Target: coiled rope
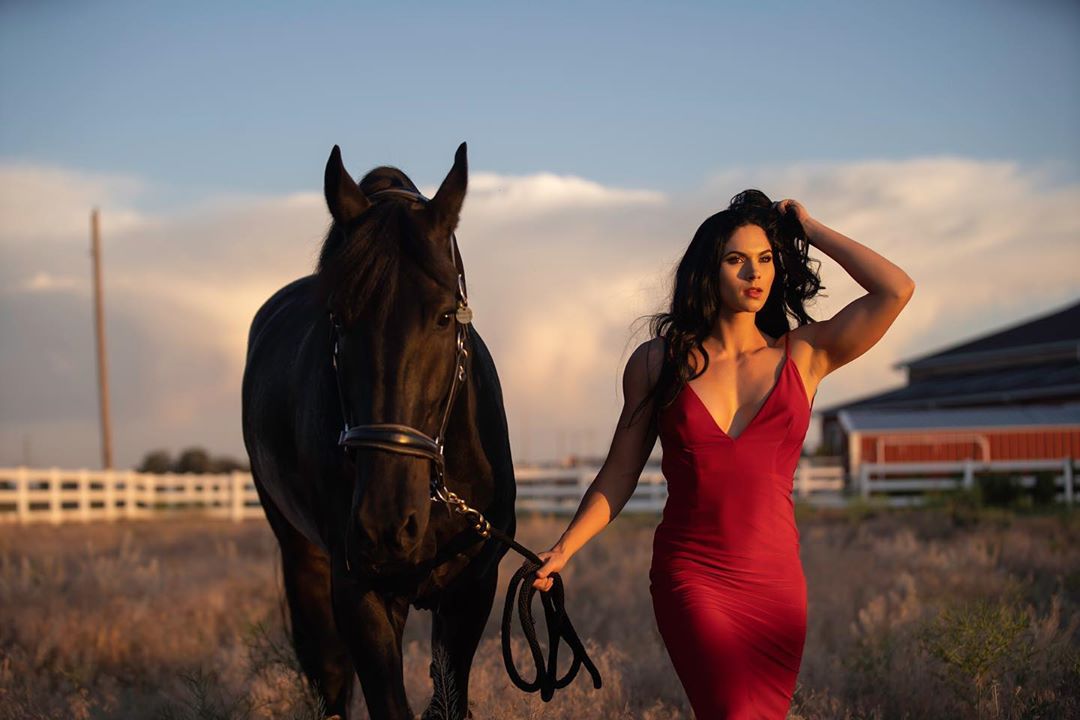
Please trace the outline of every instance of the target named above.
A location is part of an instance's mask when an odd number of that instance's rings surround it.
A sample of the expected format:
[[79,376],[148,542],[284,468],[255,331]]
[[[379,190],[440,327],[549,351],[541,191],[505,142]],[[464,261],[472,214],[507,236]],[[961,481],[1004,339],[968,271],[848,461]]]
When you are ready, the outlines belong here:
[[[599,689],[602,685],[600,673],[589,657],[570,620],[565,611],[563,581],[558,573],[551,573],[553,588],[541,594],[548,634],[549,651],[546,665],[537,636],[531,608],[533,597],[538,590],[530,581],[543,563],[537,555],[493,526],[490,531],[492,537],[509,546],[526,558],[526,562],[512,576],[507,589],[502,620],[502,645],[504,664],[513,683],[524,692],[540,692],[541,699],[546,702],[552,698],[556,689],[564,688],[572,682],[583,664],[592,678],[594,688]],[[512,629],[512,599],[516,593],[520,625],[529,645],[537,671],[534,681],[526,681],[518,672],[514,661],[510,640]],[[563,639],[574,653],[571,666],[562,678],[556,678],[559,644]]]

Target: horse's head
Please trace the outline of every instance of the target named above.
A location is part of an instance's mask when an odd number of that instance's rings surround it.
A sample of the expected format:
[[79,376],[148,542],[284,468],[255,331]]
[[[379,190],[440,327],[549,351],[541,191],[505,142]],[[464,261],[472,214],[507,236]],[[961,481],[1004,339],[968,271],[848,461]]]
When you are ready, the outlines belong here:
[[[458,148],[453,167],[432,199],[425,201],[405,174],[396,168],[380,167],[368,173],[358,185],[345,170],[338,147],[334,147],[326,166],[324,191],[333,222],[320,253],[317,272],[320,296],[339,325],[337,367],[342,403],[351,426],[391,423],[415,428],[432,437],[437,436],[456,369],[458,333],[458,274],[451,248],[467,186],[466,145]],[[353,507],[339,509],[347,518],[346,542],[363,565],[392,569],[415,559],[429,522],[432,460],[370,446],[354,448]]]

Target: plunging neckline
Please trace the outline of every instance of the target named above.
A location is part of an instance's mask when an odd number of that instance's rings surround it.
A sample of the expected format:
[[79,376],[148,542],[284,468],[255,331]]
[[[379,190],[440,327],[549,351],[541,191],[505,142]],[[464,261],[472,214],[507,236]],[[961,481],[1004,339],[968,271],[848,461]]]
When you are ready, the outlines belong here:
[[785,356],[779,376],[754,415],[741,432],[736,436],[732,436],[721,428],[706,404],[689,382],[685,383],[685,388],[689,390],[719,432],[734,443],[741,438],[750,430],[754,423],[764,410],[772,398],[783,379],[791,359],[790,353],[785,352]]

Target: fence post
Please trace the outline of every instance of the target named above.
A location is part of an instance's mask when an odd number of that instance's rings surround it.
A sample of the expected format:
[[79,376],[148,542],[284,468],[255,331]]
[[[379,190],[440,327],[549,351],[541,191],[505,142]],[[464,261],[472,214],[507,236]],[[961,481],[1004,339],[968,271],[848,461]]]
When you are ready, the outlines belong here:
[[859,484],[860,494],[863,500],[868,499],[870,494],[869,477],[869,467],[867,463],[862,463],[859,467]]
[[125,518],[132,519],[136,517],[136,507],[135,472],[128,470],[125,475]]
[[804,462],[800,462],[797,467],[796,474],[796,491],[799,496],[806,499],[810,495],[811,477],[811,469],[808,464]]
[[16,494],[16,514],[17,520],[20,524],[24,524],[30,521],[29,495],[29,469],[25,466],[19,466],[16,470],[14,478]]
[[49,474],[49,495],[50,521],[54,524],[60,524],[62,521],[62,506],[61,493],[60,470],[58,467],[51,467]]
[[207,476],[206,474],[198,473],[191,473],[185,477],[184,489],[183,491],[184,501],[181,506],[185,510],[189,510],[197,509],[199,505],[199,496],[196,488],[199,482],[205,482],[201,479]]
[[244,512],[245,508],[244,495],[245,477],[239,472],[235,470],[231,472],[231,517],[236,522],[241,522],[244,518]]
[[109,469],[103,479],[104,511],[104,517],[107,522],[113,522],[116,517],[116,487],[118,474],[115,470]]
[[80,521],[85,523],[90,520],[89,473],[86,468],[81,468],[78,473],[77,479],[78,495],[78,508]]
[[1071,507],[1074,501],[1074,477],[1073,466],[1074,460],[1070,455],[1064,459],[1063,469],[1064,491],[1064,497],[1066,504]]
[[974,463],[973,459],[969,457],[963,461],[963,488],[966,490],[971,490],[974,486]]

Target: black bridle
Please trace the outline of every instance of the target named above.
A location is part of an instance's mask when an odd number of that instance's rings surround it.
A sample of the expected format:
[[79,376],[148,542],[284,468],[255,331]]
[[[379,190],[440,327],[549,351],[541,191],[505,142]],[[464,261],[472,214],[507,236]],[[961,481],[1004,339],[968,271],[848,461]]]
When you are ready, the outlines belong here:
[[[468,305],[463,268],[455,234],[451,232],[450,243],[451,259],[457,271],[456,346],[455,367],[437,434],[431,437],[418,428],[396,423],[376,423],[352,425],[344,395],[338,358],[342,325],[330,310],[331,338],[331,356],[344,426],[337,443],[346,451],[367,448],[419,457],[433,462],[430,489],[431,501],[444,503],[452,513],[457,512],[467,519],[481,539],[493,538],[516,550],[527,560],[511,579],[504,606],[502,636],[504,663],[513,683],[526,692],[539,691],[544,702],[552,699],[555,689],[568,686],[583,664],[589,671],[595,688],[601,688],[601,678],[565,612],[563,583],[559,573],[551,573],[554,588],[541,594],[549,637],[549,655],[546,668],[535,632],[535,625],[531,616],[531,601],[538,589],[530,582],[543,562],[537,555],[491,524],[479,510],[471,507],[445,485],[446,467],[444,449],[445,434],[453,405],[459,389],[467,377],[468,346],[472,312]],[[518,674],[512,655],[510,643],[512,610],[511,599],[521,583],[518,599],[519,619],[537,668],[536,679],[530,683]],[[556,678],[559,639],[564,639],[570,646],[574,656],[571,666],[562,678]],[[420,193],[398,188],[392,188],[371,193],[368,199],[387,194],[394,194],[425,203],[429,200]]]
[[[338,359],[342,325],[330,310],[332,358],[344,427],[339,436],[338,444],[347,450],[364,447],[425,458],[432,462],[430,496],[432,500],[453,504],[456,497],[445,486],[445,457],[444,452],[445,434],[449,419],[459,388],[467,379],[468,343],[468,332],[472,319],[472,311],[468,304],[463,268],[459,260],[456,235],[451,232],[450,243],[451,260],[457,272],[456,307],[454,318],[456,325],[456,348],[455,367],[437,433],[432,437],[418,428],[396,423],[378,423],[352,425],[343,391]],[[429,202],[422,194],[402,189],[392,188],[371,193],[369,199],[388,194],[400,195],[416,201]],[[487,538],[491,527],[479,513],[467,513],[482,536]]]

